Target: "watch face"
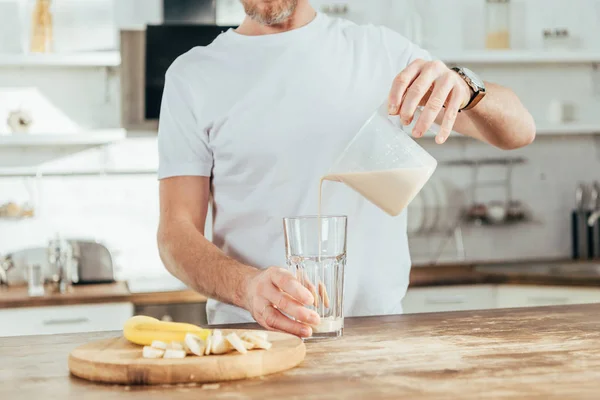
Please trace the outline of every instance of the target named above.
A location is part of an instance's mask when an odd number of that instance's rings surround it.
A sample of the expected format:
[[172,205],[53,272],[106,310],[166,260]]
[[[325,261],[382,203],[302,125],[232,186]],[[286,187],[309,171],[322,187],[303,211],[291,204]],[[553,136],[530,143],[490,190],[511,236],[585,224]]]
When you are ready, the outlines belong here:
[[485,84],[481,78],[472,71],[470,69],[462,67],[463,71],[465,75],[469,77],[474,84],[480,88],[485,88]]

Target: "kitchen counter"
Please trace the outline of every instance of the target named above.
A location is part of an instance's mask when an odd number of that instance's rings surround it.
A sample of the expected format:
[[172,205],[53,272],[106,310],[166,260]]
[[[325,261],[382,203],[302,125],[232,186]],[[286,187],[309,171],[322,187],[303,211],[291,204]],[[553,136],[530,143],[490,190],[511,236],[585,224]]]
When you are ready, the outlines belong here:
[[412,267],[410,278],[410,287],[416,287],[487,284],[536,285],[577,286],[600,286],[600,262],[581,262],[575,263],[550,261],[545,263],[524,263],[479,265],[473,264]]
[[115,400],[128,399],[280,399],[284,398],[313,399],[327,398],[386,399],[447,399],[511,398],[528,399],[597,398],[600,387],[600,305],[575,306],[428,314],[348,319],[344,337],[338,340],[307,344],[307,357],[299,367],[281,374],[256,379],[202,386],[186,385],[150,387],[138,387],[94,384],[69,376],[66,357],[74,347],[92,340],[115,336],[119,333],[103,333],[26,337],[0,338],[0,398],[15,400],[36,398],[57,399]]
[[130,292],[125,282],[118,282],[113,284],[101,284],[73,286],[72,291],[64,294],[48,293],[40,297],[29,297],[26,286],[13,286],[6,289],[0,289],[0,309],[5,308],[32,307],[64,305],[106,303],[129,302],[135,305],[160,304],[191,303],[206,302],[206,297],[190,290],[184,290],[164,292],[134,293]]

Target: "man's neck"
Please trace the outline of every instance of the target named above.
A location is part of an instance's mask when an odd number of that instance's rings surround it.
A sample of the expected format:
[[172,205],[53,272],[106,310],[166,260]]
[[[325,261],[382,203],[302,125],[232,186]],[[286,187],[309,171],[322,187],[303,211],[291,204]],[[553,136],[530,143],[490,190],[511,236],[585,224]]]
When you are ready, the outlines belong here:
[[280,24],[270,25],[263,25],[246,16],[243,22],[236,30],[237,33],[249,36],[256,36],[280,33],[293,30],[299,28],[308,24],[315,18],[316,12],[307,0],[299,0],[297,7],[293,14],[287,20]]

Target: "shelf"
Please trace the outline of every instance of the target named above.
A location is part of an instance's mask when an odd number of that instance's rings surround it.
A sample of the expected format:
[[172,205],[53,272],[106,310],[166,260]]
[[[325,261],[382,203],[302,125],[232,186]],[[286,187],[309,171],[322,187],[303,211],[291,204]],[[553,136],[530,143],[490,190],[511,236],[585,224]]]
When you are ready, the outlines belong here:
[[92,52],[72,53],[58,54],[54,53],[44,54],[0,54],[0,67],[98,67],[118,67],[121,63],[120,51],[107,51],[105,52]]
[[44,171],[43,169],[25,168],[12,168],[4,170],[0,169],[0,178],[15,178],[38,177],[78,177],[111,176],[134,176],[145,175],[154,176],[158,173],[156,169],[116,169],[112,168],[108,169],[78,170],[63,171],[57,170],[52,170]]
[[577,64],[600,63],[600,51],[545,51],[509,50],[496,50],[465,51],[457,50],[454,52],[448,52],[443,50],[437,51],[433,50],[432,54],[448,64],[525,64],[544,63],[553,64],[566,63]]
[[96,130],[87,132],[83,132],[75,134],[22,134],[0,135],[0,149],[8,147],[30,148],[31,147],[58,147],[81,146],[92,146],[108,144],[124,139],[126,136],[126,131],[123,129],[112,129],[110,130]]
[[600,124],[591,124],[572,123],[574,124],[553,125],[555,126],[539,124],[537,127],[537,134],[540,135],[581,135],[600,134]]
[[[600,123],[596,124],[588,123],[571,123],[573,124],[551,125],[536,124],[536,134],[538,138],[544,136],[567,136],[571,135],[575,136],[588,135],[595,135],[600,134]],[[471,139],[467,136],[465,136],[453,131],[450,136],[453,139]],[[422,139],[434,139],[435,135],[431,132],[427,132]]]
[[108,130],[97,130],[68,134],[24,134],[0,135],[0,168],[14,168],[33,167],[52,160],[65,157],[85,150],[114,143],[126,139],[126,133],[125,129],[110,129]]

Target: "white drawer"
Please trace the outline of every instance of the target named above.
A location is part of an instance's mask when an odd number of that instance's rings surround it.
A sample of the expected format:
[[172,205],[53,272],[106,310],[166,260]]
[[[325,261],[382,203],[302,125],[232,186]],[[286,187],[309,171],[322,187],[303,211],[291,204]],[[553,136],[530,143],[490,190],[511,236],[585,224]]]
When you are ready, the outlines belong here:
[[0,337],[5,336],[38,335],[85,332],[100,331],[121,330],[125,321],[133,315],[133,303],[110,303],[108,304],[96,304],[65,306],[56,306],[29,308],[0,309]]
[[526,307],[545,306],[575,304],[596,303],[600,303],[600,288],[580,288],[574,287],[513,285],[502,285],[497,288],[498,308]]
[[472,286],[452,286],[420,288],[413,288],[409,289],[403,301],[403,309],[404,313],[417,313],[438,312],[485,309],[490,309],[495,308],[495,287],[492,285],[474,285]]

